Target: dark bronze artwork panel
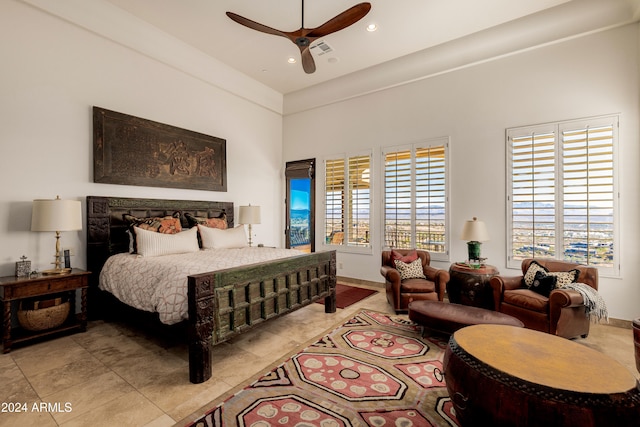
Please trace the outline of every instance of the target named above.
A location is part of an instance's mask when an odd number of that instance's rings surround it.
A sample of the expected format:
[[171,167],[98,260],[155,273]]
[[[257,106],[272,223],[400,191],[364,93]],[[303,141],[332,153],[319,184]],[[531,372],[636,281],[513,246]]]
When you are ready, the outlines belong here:
[[93,107],[94,147],[94,182],[116,184],[222,191],[227,191],[226,166],[226,140],[152,121],[96,107]]

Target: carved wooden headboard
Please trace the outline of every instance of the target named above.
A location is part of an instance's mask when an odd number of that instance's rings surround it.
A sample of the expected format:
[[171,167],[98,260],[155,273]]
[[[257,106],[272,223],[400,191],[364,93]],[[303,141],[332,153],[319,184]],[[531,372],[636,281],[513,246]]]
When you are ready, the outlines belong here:
[[128,214],[138,217],[152,217],[170,215],[177,211],[182,212],[181,219],[183,229],[189,227],[184,214],[189,213],[195,216],[213,218],[225,214],[230,228],[234,225],[234,206],[232,202],[199,201],[131,198],[92,196],[87,196],[87,267],[92,273],[90,283],[95,286],[100,272],[108,257],[117,253],[128,252],[129,248],[129,236],[126,232],[129,224],[123,220],[123,214]]

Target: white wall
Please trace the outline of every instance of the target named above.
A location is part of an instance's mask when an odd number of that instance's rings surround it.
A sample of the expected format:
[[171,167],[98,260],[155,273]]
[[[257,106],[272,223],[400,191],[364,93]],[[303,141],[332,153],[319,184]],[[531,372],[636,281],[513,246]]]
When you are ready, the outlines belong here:
[[[88,195],[231,201],[238,205],[250,203],[262,206],[262,224],[254,227],[255,241],[271,245],[280,244],[282,239],[282,191],[278,184],[282,179],[282,120],[280,114],[193,76],[26,4],[12,0],[2,1],[0,17],[0,56],[2,63],[0,86],[0,180],[2,184],[0,195],[0,275],[13,275],[19,257],[26,254],[34,268],[45,269],[53,259],[54,234],[29,232],[32,199],[62,197],[84,201]],[[226,139],[228,192],[217,192],[99,184],[93,183],[92,110],[93,105]],[[75,250],[72,266],[86,267],[84,232],[65,232],[62,236],[62,246]]]
[[[381,212],[380,147],[442,136],[451,136],[450,162],[451,262],[466,259],[466,244],[458,238],[463,222],[475,216],[486,221],[492,240],[483,244],[483,255],[504,274],[518,273],[506,268],[505,128],[621,112],[619,165],[621,189],[621,278],[600,277],[600,292],[608,304],[611,317],[628,320],[639,315],[640,287],[637,279],[640,274],[637,243],[640,238],[638,195],[640,176],[638,81],[638,25],[634,24],[517,54],[390,89],[298,113],[287,115],[284,120],[284,151],[286,161],[314,157],[320,162],[324,156],[370,148],[374,150],[374,173],[378,187],[374,201],[374,214]],[[379,225],[374,227],[372,240],[373,254],[338,253],[339,275],[382,282],[379,272],[381,244]],[[322,212],[322,191],[318,191],[318,213]],[[323,230],[322,214],[318,214],[317,230]],[[317,249],[322,250],[322,233],[318,233]],[[322,188],[322,172],[319,172],[318,189]],[[448,268],[448,263],[435,263],[439,267]],[[379,213],[375,219],[380,223]]]

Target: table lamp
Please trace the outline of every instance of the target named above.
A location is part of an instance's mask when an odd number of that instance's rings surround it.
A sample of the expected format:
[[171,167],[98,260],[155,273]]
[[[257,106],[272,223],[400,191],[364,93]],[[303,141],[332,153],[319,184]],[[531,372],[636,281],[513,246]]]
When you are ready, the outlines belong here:
[[468,258],[469,262],[474,261],[481,261],[480,252],[481,242],[490,240],[485,223],[477,219],[477,217],[473,217],[473,219],[466,221],[461,234],[461,239],[467,241],[468,249]]
[[82,229],[82,219],[81,202],[72,200],[61,200],[58,195],[56,199],[39,199],[33,201],[31,231],[39,231],[56,232],[56,238],[54,269],[42,271],[43,274],[62,274],[67,273],[71,270],[62,268],[60,238],[61,231],[73,231]]
[[253,206],[249,204],[248,206],[239,206],[239,218],[238,222],[241,224],[247,224],[249,234],[248,241],[250,248],[252,245],[252,224],[260,224],[261,219],[260,216],[260,206]]

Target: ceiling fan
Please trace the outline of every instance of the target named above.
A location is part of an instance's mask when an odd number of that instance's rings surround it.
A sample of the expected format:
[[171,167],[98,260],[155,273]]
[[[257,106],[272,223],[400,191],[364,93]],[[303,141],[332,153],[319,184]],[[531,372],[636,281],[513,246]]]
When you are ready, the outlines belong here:
[[304,0],[302,0],[302,19],[301,28],[295,31],[289,32],[278,30],[256,22],[231,12],[226,12],[227,16],[234,21],[249,28],[265,33],[280,36],[287,38],[297,45],[301,53],[303,69],[308,74],[315,73],[316,67],[310,49],[310,45],[317,39],[346,28],[363,18],[371,10],[371,4],[367,2],[360,3],[348,9],[321,25],[315,28],[304,28]]

